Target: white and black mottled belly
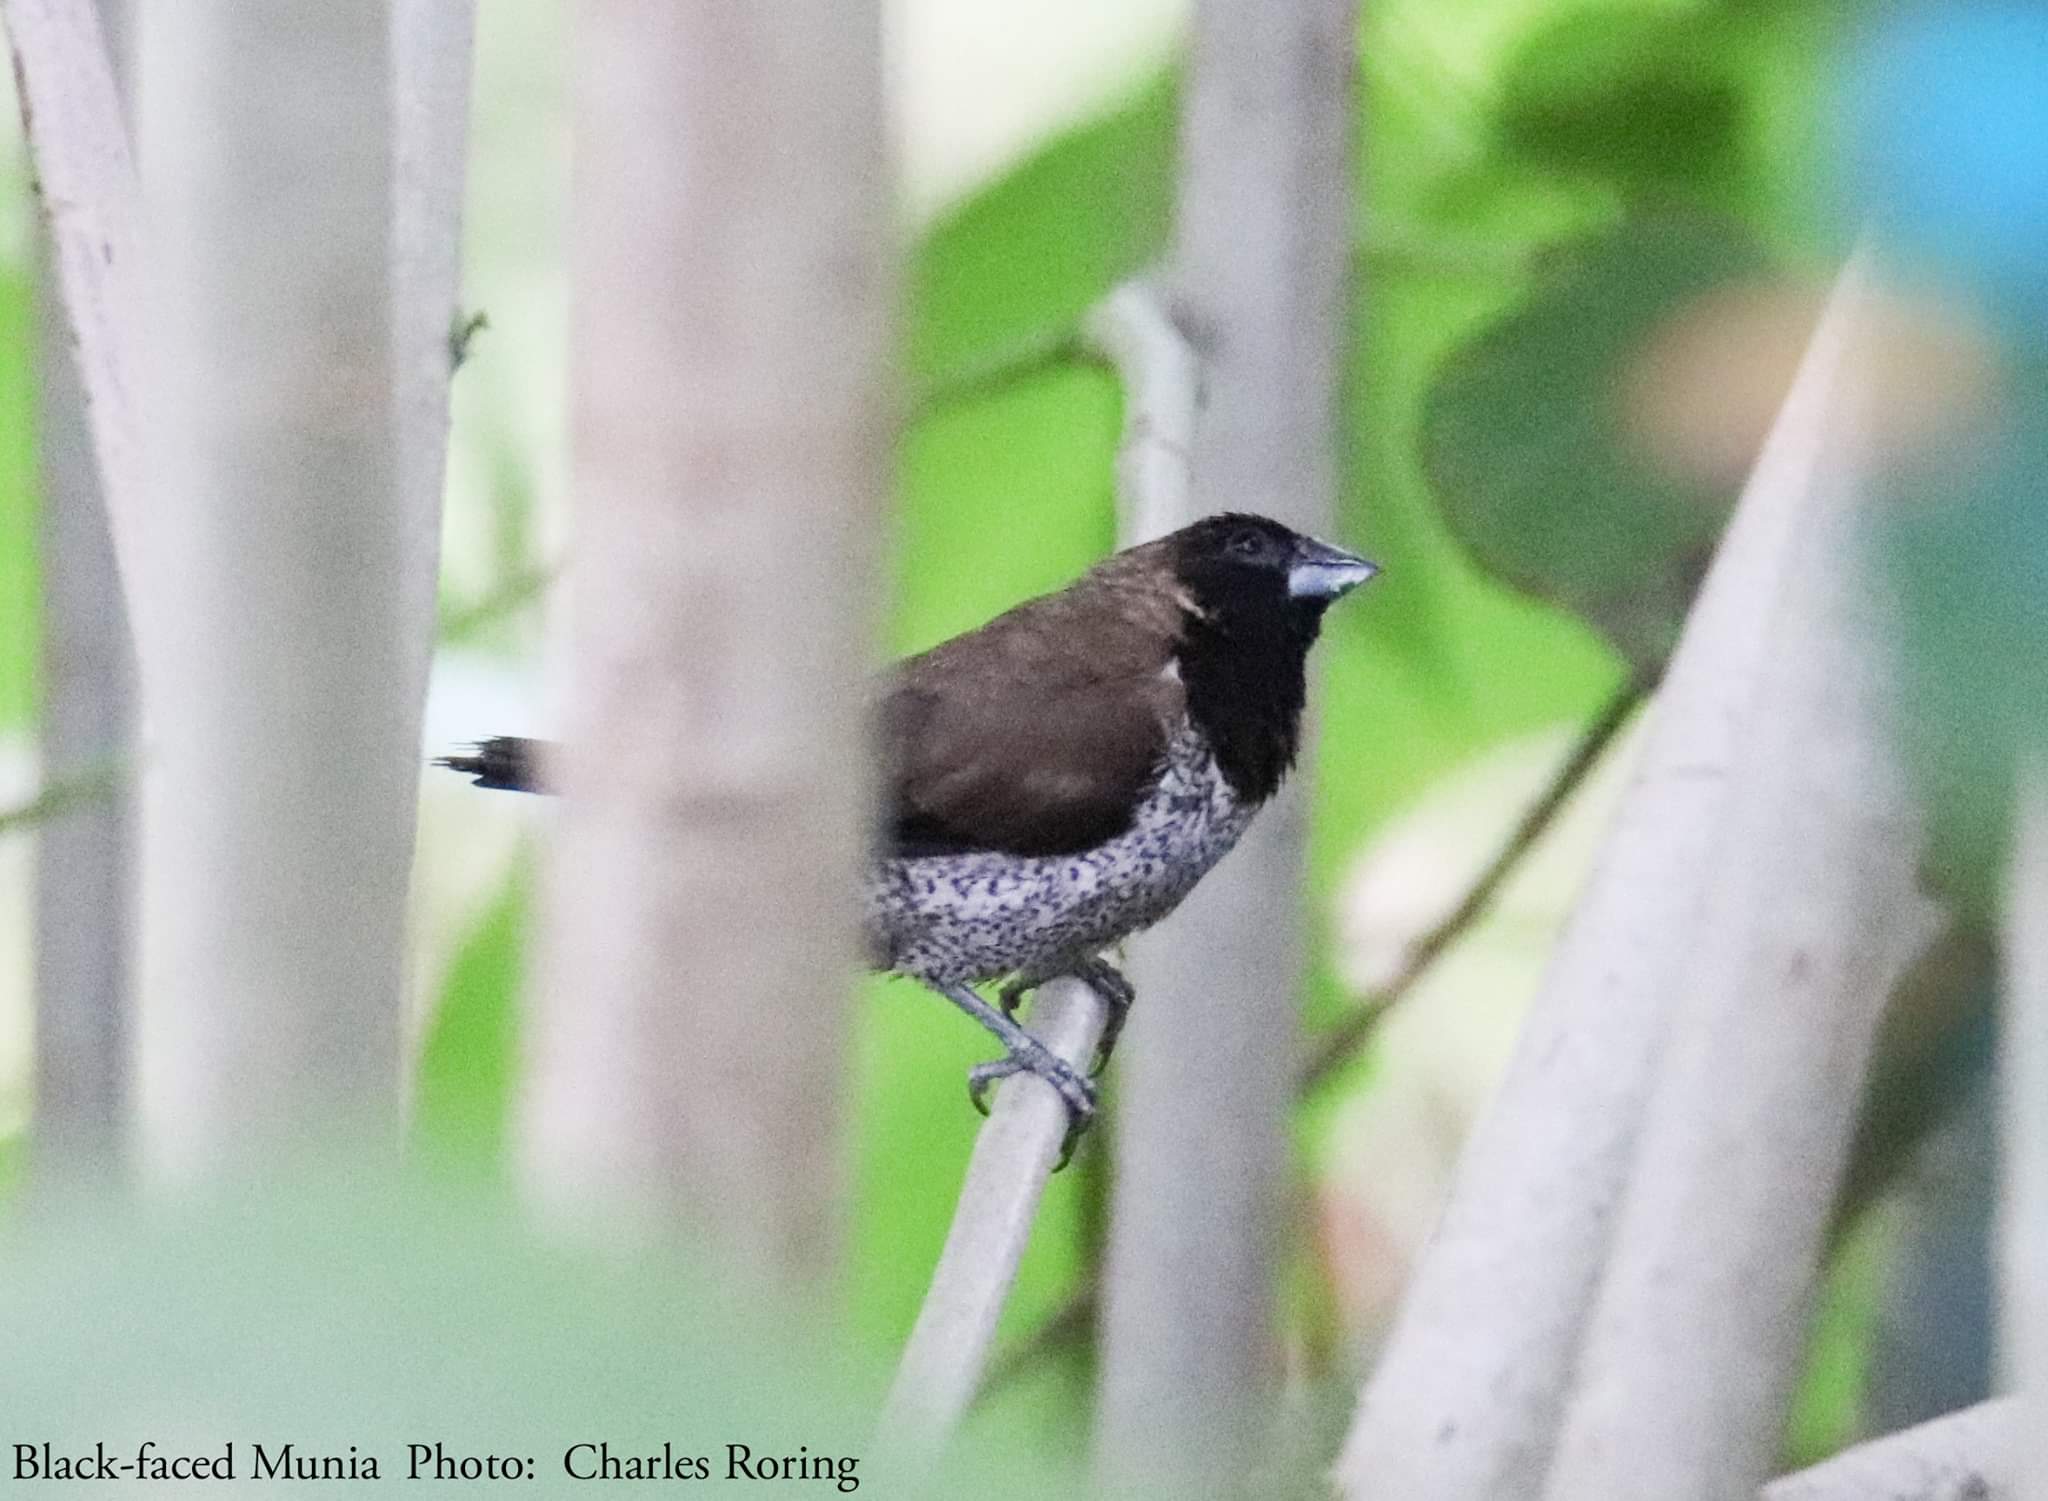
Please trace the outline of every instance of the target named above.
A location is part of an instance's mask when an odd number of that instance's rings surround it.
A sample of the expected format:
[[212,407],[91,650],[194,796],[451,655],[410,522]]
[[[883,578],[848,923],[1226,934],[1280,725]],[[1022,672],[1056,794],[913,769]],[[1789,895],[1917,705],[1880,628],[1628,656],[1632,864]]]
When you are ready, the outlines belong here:
[[1204,738],[1184,722],[1169,744],[1164,770],[1125,832],[1097,847],[1064,856],[1030,856],[984,852],[884,859],[873,867],[867,884],[865,920],[869,949],[884,966],[921,979],[948,982],[986,980],[1021,971],[1047,975],[1165,917],[1237,841],[1257,807],[1241,801],[1219,770]]

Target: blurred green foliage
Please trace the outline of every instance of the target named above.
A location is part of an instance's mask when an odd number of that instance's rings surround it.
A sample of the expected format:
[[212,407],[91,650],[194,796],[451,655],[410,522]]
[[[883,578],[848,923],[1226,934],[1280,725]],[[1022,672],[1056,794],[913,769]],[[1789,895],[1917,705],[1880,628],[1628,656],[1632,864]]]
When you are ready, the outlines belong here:
[[[872,1444],[874,1400],[887,1366],[836,1338],[831,1310],[769,1299],[735,1269],[620,1252],[586,1253],[537,1245],[510,1204],[460,1178],[389,1180],[362,1174],[360,1152],[291,1164],[288,1192],[270,1186],[154,1212],[86,1202],[47,1211],[29,1233],[0,1238],[0,1345],[36,1358],[7,1361],[0,1388],[11,1443],[48,1443],[56,1453],[134,1455],[145,1439],[161,1454],[221,1455],[231,1442],[237,1481],[253,1479],[254,1447],[377,1461],[370,1492],[408,1481],[409,1445],[442,1445],[445,1455],[532,1460],[534,1479],[516,1482],[520,1495],[582,1494],[563,1470],[570,1445],[606,1443],[616,1457],[672,1452],[709,1460],[693,1491],[759,1493],[760,1481],[728,1477],[730,1443],[759,1455],[852,1459],[852,1470],[768,1487],[821,1495],[1046,1497],[1072,1493],[1073,1480],[1013,1439],[981,1444],[937,1469],[892,1467]],[[345,1481],[264,1484],[263,1494],[333,1494]]]
[[[1685,295],[1764,265],[1762,246],[1797,247],[1806,231],[1804,98],[1818,69],[1811,10],[1554,0],[1441,7],[1414,1],[1370,8],[1365,39],[1356,303],[1343,451],[1342,536],[1387,565],[1370,596],[1329,622],[1315,782],[1313,893],[1320,906],[1364,837],[1452,766],[1520,732],[1591,712],[1624,669],[1587,623],[1613,619],[1632,583],[1651,597],[1652,630],[1627,637],[1640,658],[1661,654],[1703,545],[1698,516],[1616,457],[1595,388],[1629,340]],[[1121,417],[1118,388],[1103,371],[1039,358],[1111,285],[1156,263],[1167,249],[1175,147],[1173,78],[1054,141],[964,204],[913,248],[905,313],[906,386],[922,396],[901,454],[890,647],[915,651],[1072,577],[1115,543],[1110,470]],[[860,1013],[851,1097],[858,1147],[850,1319],[883,1350],[907,1331],[944,1234],[975,1129],[961,1080],[986,1043],[914,985],[874,982]],[[491,948],[519,942],[519,922],[499,905],[459,965],[422,1077],[422,1121],[500,1119],[507,1030],[484,1020],[490,988],[517,972]],[[1063,1298],[1082,1266],[1080,1196],[1064,1178],[1050,1192],[1004,1325],[1027,1331]],[[1077,1367],[1050,1361],[978,1420],[1070,1450],[1079,1442]],[[1304,1009],[1314,1025],[1348,1004],[1322,955]],[[1032,357],[1018,380],[990,385],[973,379],[1012,352]],[[1656,233],[1622,231],[1634,215],[1663,215]],[[1549,444],[1556,461],[1530,465],[1530,443]],[[1327,1315],[1313,1290],[1296,1302]]]
[[516,867],[458,953],[443,985],[432,1026],[423,1042],[416,1067],[412,1132],[414,1147],[426,1158],[491,1170],[503,1163],[518,1054],[516,999],[520,993],[525,969],[524,922],[531,885],[529,864],[523,853]]
[[1893,281],[1921,295],[1955,334],[1978,346],[1984,391],[1922,383],[1958,408],[1878,473],[1885,561],[1902,607],[1914,750],[1937,825],[1936,877],[1985,915],[1995,914],[2017,767],[2048,755],[2048,518],[2040,478],[2048,466],[2048,14],[2035,7],[1967,0],[1955,6],[1901,5],[1865,34],[1848,60],[1842,108],[1847,191]]
[[2034,338],[2007,345],[2009,390],[2026,395],[2006,403],[1996,428],[1966,434],[1962,449],[1946,445],[1931,461],[1902,466],[1884,476],[1883,554],[1902,607],[1911,715],[1908,735],[1924,788],[1930,793],[1937,840],[1932,871],[1944,891],[1994,919],[2003,899],[2002,873],[2018,765],[2022,757],[2048,758],[2048,514],[2044,514],[2041,480],[2048,460],[2048,343]]
[[[1703,546],[1700,514],[1621,459],[1597,389],[1629,341],[1689,292],[1814,247],[1814,101],[1834,12],[1826,6],[1627,0],[1397,0],[1367,8],[1350,389],[1344,409],[1340,535],[1386,565],[1384,580],[1329,622],[1314,789],[1312,898],[1320,912],[1360,844],[1448,769],[1522,732],[1591,713],[1625,670],[1613,642],[1643,663],[1659,658]],[[1121,401],[1108,375],[1075,363],[921,408],[901,447],[889,646],[915,651],[1071,577],[1114,544],[1110,475]],[[1157,262],[1168,241],[1175,148],[1175,80],[1168,75],[1043,148],[953,212],[912,249],[905,311],[906,386],[924,393],[1058,335],[1114,283]],[[862,1000],[848,1099],[858,1141],[851,1270],[838,1314],[883,1358],[907,1331],[944,1234],[976,1126],[962,1082],[986,1041],[916,986],[875,981]],[[322,1257],[383,1257],[396,1278],[379,1319],[427,1317],[442,1341],[385,1391],[375,1360],[428,1344],[416,1335],[379,1344],[323,1323],[351,1354],[330,1359],[281,1331],[265,1369],[328,1372],[362,1395],[357,1432],[401,1393],[466,1393],[544,1347],[492,1344],[483,1312],[594,1297],[585,1284],[534,1269],[440,1215],[407,1247],[392,1218],[426,1213],[411,1201],[368,1217],[304,1263],[360,1290],[378,1279]],[[528,884],[523,866],[489,905],[451,972],[419,1064],[414,1140],[422,1159],[486,1176],[500,1166],[517,1052],[515,1019]],[[318,1301],[297,1269],[305,1248],[267,1220],[213,1241],[187,1225],[21,1276],[6,1337],[60,1343],[66,1319],[163,1331],[167,1303],[209,1308],[224,1293],[205,1262],[233,1253]],[[34,555],[28,436],[28,294],[18,275],[0,283],[0,467],[0,666],[0,722],[23,723],[34,692]],[[703,1311],[701,1292],[673,1283],[663,1312],[638,1320],[591,1308],[587,1324],[620,1334],[609,1364],[580,1342],[563,1365],[648,1417],[655,1392],[677,1410],[745,1414],[775,1376],[667,1370],[701,1344],[669,1336]],[[1006,1318],[1006,1332],[1029,1329],[1065,1296],[1084,1260],[1082,1202],[1071,1175],[1054,1183]],[[1052,1455],[1081,1443],[1076,1367],[1048,1361],[977,1421]],[[501,474],[492,568],[516,604],[535,566],[530,475]],[[1839,1438],[1855,1368],[1854,1340],[1834,1345],[1805,1404],[1804,1444]],[[528,633],[494,628],[464,599],[444,617],[481,650],[521,650]],[[1313,1027],[1351,1003],[1321,952],[1303,1010]],[[83,1345],[36,1400],[53,1412],[109,1352]],[[1319,1326],[1307,1345],[1337,1361],[1330,1300],[1312,1286],[1293,1303]],[[166,1333],[152,1381],[182,1359],[190,1329]],[[548,1423],[592,1409],[567,1378],[544,1389],[572,1398]],[[113,1290],[90,1317],[81,1310],[95,1277]]]
[[1503,145],[1537,170],[1612,184],[1633,200],[1669,195],[1691,202],[1725,196],[1731,207],[1740,207],[1749,141],[1742,61],[1731,45],[1741,36],[1742,24],[1712,9],[1617,8],[1571,12],[1534,28],[1509,59],[1503,75],[1498,119]]
[[1784,1447],[1786,1468],[1802,1467],[1830,1456],[1858,1433],[1868,1353],[1877,1334],[1885,1263],[1894,1236],[1883,1216],[1868,1216],[1841,1244],[1821,1290],[1812,1321],[1808,1376],[1791,1407]]

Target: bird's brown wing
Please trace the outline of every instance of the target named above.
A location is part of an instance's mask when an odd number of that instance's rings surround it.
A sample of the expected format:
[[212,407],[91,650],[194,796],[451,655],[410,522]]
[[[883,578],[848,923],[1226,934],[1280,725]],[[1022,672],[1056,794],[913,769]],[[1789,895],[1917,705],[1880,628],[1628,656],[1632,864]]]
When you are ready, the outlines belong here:
[[900,664],[889,686],[882,713],[894,852],[924,854],[987,850],[1029,855],[1067,853],[1097,844],[1128,827],[1137,803],[1159,772],[1171,729],[1183,710],[1183,692],[1172,662],[1178,617],[1170,602],[1085,581],[1066,591],[1027,603],[975,631]]

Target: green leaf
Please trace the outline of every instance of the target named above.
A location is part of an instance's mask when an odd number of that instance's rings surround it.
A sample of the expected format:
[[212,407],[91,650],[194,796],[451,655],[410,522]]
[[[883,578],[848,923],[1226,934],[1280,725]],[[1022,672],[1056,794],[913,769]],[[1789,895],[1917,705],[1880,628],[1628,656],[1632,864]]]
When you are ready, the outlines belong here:
[[1052,328],[1073,324],[1101,293],[1155,261],[1165,244],[1170,222],[1177,102],[1171,80],[1163,76],[1132,102],[1059,138],[960,207],[931,233],[913,256],[910,307],[910,370],[923,382]]
[[1667,316],[1704,292],[1760,277],[1768,262],[1746,234],[1704,220],[1640,221],[1558,253],[1542,282],[1521,307],[1460,348],[1442,368],[1428,397],[1421,430],[1423,464],[1451,528],[1483,567],[1516,587],[1565,607],[1587,620],[1638,668],[1656,668],[1669,652],[1733,498],[1655,469],[1627,435],[1617,386]]
[[1498,124],[1507,149],[1538,169],[1585,175],[1616,185],[1631,197],[1673,192],[1695,203],[1730,200],[1745,175],[1744,131],[1748,100],[1730,43],[1736,34],[1715,15],[1691,12],[1615,7],[1556,17],[1532,33],[1509,61],[1502,80]]
[[[932,403],[905,438],[899,492],[899,578],[894,645],[912,651],[979,624],[1024,597],[1062,585],[1114,544],[1111,469],[1119,423],[1115,383],[1099,369],[1032,358],[1029,378]],[[1153,264],[1168,234],[1175,150],[1175,94],[1163,76],[1126,105],[1059,138],[967,202],[932,231],[913,257],[908,325],[912,381],[922,391],[954,389],[959,372],[979,372],[1010,350],[1041,349],[1075,327],[1085,310],[1115,285]]]

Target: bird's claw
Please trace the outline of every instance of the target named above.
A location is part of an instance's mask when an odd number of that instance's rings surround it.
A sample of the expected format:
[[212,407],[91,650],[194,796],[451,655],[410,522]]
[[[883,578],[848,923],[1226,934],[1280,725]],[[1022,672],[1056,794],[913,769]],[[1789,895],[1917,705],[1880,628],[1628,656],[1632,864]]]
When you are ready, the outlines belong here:
[[1135,998],[1135,990],[1130,981],[1114,965],[1098,957],[1078,972],[1078,977],[1091,986],[1105,1002],[1108,1012],[1104,1029],[1099,1040],[1093,1069],[1098,1072],[1107,1067]]
[[988,1092],[997,1082],[1023,1072],[1034,1074],[1053,1088],[1066,1108],[1068,1124],[1055,1172],[1067,1165],[1079,1140],[1093,1121],[1097,1108],[1097,1094],[1094,1082],[1062,1059],[1041,1046],[1013,1049],[1005,1058],[975,1066],[968,1075],[969,1100],[984,1117],[989,1114]]
[[[1135,989],[1126,976],[1108,960],[1098,957],[1079,964],[1065,972],[1087,984],[1101,997],[1108,1009],[1107,1022],[1096,1052],[1092,1072],[1099,1073],[1107,1066],[1135,996]],[[998,1003],[1004,1015],[1014,1020],[1023,1000],[1044,981],[1019,975],[1005,983],[998,993]]]
[[1107,960],[1098,959],[1076,973],[1100,994],[1113,1010],[1120,1013],[1128,1008],[1135,999],[1135,989],[1127,977]]

